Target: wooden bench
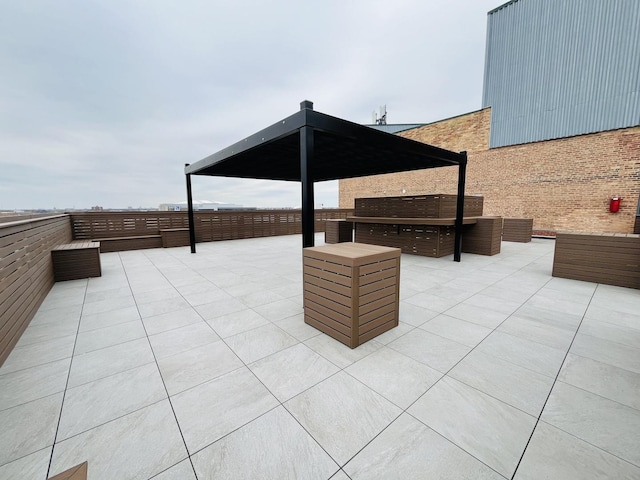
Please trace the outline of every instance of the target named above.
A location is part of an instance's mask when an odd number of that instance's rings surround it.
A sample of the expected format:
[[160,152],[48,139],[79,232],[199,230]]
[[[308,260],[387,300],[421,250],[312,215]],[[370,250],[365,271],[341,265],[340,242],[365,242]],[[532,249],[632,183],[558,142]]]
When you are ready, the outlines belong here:
[[101,243],[101,252],[104,253],[128,250],[132,250],[152,248],[162,248],[162,238],[160,234],[155,235],[144,235],[136,236],[114,237],[110,237],[95,239],[93,241]]
[[62,244],[52,248],[51,252],[55,281],[62,281],[80,279],[101,276],[100,250],[102,245],[98,242],[92,241],[85,241],[66,244]]
[[504,218],[503,222],[502,239],[504,241],[527,243],[531,241],[533,229],[533,219],[521,218]]
[[189,228],[172,228],[170,229],[161,229],[160,233],[162,240],[162,247],[166,248],[184,246],[190,246]]
[[353,238],[353,222],[342,219],[327,219],[325,225],[325,244],[331,244],[347,242],[352,242]]
[[590,233],[572,232],[557,232],[556,238],[552,276],[632,288],[640,289],[640,235],[634,234]]
[[400,250],[376,245],[366,245],[355,243],[337,243],[339,244],[303,248],[304,297],[304,322],[312,326],[352,348],[357,346],[398,325],[399,303]]

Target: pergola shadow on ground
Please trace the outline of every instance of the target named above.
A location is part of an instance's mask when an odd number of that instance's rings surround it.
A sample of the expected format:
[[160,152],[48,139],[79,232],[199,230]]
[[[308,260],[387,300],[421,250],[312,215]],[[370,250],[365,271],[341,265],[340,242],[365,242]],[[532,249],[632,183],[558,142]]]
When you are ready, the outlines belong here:
[[458,166],[457,209],[455,227],[455,246],[454,261],[460,261],[462,241],[463,211],[467,157],[466,152],[454,152],[391,134],[314,111],[312,101],[302,101],[300,111],[232,145],[197,162],[185,166],[189,214],[191,251],[195,254],[195,234],[190,175],[201,175],[292,181],[302,182],[302,221],[303,247],[314,246],[314,182],[442,167]]

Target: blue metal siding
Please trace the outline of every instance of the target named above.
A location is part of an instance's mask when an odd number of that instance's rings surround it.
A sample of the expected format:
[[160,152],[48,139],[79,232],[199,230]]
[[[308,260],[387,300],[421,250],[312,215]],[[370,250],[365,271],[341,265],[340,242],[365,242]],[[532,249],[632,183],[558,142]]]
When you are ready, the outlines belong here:
[[492,106],[490,147],[494,147],[531,142],[640,125],[640,0],[516,0],[488,13],[488,17],[483,102],[483,107]]

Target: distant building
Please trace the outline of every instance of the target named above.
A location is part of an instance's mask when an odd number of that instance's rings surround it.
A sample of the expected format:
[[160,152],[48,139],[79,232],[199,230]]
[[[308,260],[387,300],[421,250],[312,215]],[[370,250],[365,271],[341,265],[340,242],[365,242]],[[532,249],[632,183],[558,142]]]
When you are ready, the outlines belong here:
[[[451,150],[468,152],[466,192],[484,195],[484,215],[533,218],[535,231],[542,235],[560,230],[580,230],[589,232],[640,233],[640,94],[640,45],[638,34],[640,3],[636,0],[619,0],[614,2],[538,0],[512,0],[488,12],[488,23],[482,109],[424,125],[374,125],[370,127]],[[341,208],[353,208],[355,198],[457,192],[457,168],[443,168],[339,180],[339,202]],[[619,211],[609,210],[612,198],[622,198]]]
[[[219,202],[203,200],[193,200],[193,207],[195,211],[203,210],[210,211],[219,211],[242,210],[256,210],[256,207],[246,207],[242,205]],[[169,203],[160,204],[159,209],[161,211],[188,211],[188,206],[186,201],[181,202]]]

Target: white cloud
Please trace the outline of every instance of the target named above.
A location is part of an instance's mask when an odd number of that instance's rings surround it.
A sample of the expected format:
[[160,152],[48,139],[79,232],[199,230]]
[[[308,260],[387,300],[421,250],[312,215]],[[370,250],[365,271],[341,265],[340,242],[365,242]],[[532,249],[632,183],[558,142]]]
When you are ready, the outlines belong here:
[[[81,2],[30,0],[4,4],[0,24],[0,166],[0,208],[153,206],[185,198],[183,167],[219,150],[295,112],[303,99],[313,100],[316,110],[360,123],[369,123],[372,110],[386,103],[391,123],[429,122],[480,108],[487,11],[501,3],[487,0],[433,0],[296,2],[289,0],[258,1],[186,0],[180,3],[161,0],[85,0]],[[300,205],[299,184],[206,177],[193,180],[195,197],[255,206],[282,207]],[[316,185],[316,205],[337,206],[337,182]]]

